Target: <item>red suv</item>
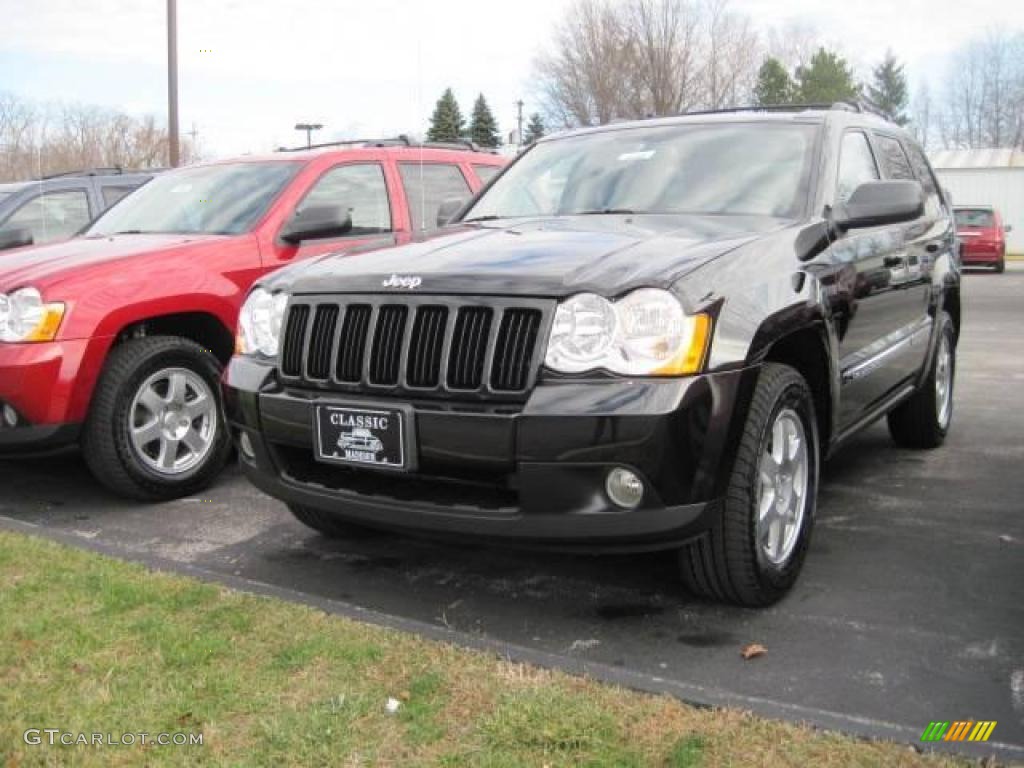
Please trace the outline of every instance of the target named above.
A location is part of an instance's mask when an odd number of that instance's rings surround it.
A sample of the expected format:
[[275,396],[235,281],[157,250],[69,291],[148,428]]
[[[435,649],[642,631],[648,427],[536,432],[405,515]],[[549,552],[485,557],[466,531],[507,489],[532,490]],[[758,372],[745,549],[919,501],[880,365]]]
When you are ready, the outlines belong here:
[[251,284],[264,273],[309,257],[383,241],[398,244],[440,224],[504,166],[505,158],[455,145],[412,145],[405,139],[251,157],[184,168],[161,175],[107,212],[79,237],[62,243],[0,253],[0,454],[47,450],[80,442],[88,465],[99,480],[120,494],[143,499],[166,499],[194,493],[212,480],[224,464],[230,445],[220,400],[219,375],[233,351],[236,316]]
[[1005,271],[1006,240],[1005,235],[1011,227],[1004,227],[999,211],[990,206],[974,206],[972,207],[955,207],[955,214],[957,233],[961,243],[961,261],[964,266],[992,266],[998,274]]

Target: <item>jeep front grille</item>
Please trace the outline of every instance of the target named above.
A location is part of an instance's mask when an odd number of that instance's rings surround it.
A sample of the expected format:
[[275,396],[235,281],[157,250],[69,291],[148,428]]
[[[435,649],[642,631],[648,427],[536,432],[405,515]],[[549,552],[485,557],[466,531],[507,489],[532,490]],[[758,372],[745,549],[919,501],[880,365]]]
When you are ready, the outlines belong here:
[[553,302],[529,299],[441,297],[343,296],[300,296],[292,299],[285,319],[281,355],[281,373],[283,381],[320,389],[374,394],[405,394],[418,397],[443,396],[507,400],[522,399],[531,388],[540,365],[543,345]]

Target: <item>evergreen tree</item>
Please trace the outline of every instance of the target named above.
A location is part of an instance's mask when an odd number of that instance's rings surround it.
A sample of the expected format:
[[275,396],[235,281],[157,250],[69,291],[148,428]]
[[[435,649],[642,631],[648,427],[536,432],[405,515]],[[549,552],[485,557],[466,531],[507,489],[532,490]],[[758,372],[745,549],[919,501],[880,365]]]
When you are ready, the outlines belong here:
[[786,104],[792,101],[795,87],[792,78],[779,60],[773,57],[767,57],[759,69],[757,83],[755,87],[755,102],[759,106]]
[[528,145],[533,143],[544,136],[546,131],[543,121],[540,114],[535,112],[530,115],[528,124],[523,138],[522,139],[523,144]]
[[806,104],[815,103],[827,103],[846,100],[856,100],[860,94],[859,87],[853,79],[853,74],[846,61],[836,53],[820,47],[806,67],[798,67],[796,73],[796,94],[799,101]]
[[483,95],[479,94],[474,104],[471,121],[469,128],[469,138],[480,146],[493,148],[502,144],[496,121]]
[[427,136],[428,141],[441,142],[458,140],[463,137],[465,122],[458,104],[451,89],[447,87],[435,106],[434,112],[431,118]]
[[873,105],[889,115],[896,123],[902,126],[910,122],[906,111],[908,104],[908,87],[903,65],[899,64],[892,52],[888,51],[882,63],[873,69],[873,82],[867,86],[867,98]]

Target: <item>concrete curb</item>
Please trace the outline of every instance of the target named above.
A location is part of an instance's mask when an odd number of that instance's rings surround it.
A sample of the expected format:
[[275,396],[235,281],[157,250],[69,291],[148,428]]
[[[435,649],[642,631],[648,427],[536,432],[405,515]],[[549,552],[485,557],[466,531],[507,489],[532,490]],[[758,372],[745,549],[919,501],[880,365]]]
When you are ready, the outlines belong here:
[[474,635],[415,620],[378,612],[355,605],[229,574],[222,574],[189,564],[144,554],[126,552],[106,543],[0,515],[0,529],[44,538],[77,548],[144,565],[154,570],[188,576],[204,582],[221,584],[242,592],[276,598],[317,608],[328,613],[383,627],[416,634],[429,639],[495,655],[502,658],[581,676],[647,693],[670,695],[688,704],[704,708],[729,708],[749,711],[764,717],[806,724],[827,731],[836,731],[860,738],[904,743],[922,751],[933,751],[981,758],[990,756],[1003,761],[1024,761],[1024,746],[999,742],[922,744],[919,740],[924,724],[913,726],[738,694],[721,689],[683,683],[579,658],[550,653]]

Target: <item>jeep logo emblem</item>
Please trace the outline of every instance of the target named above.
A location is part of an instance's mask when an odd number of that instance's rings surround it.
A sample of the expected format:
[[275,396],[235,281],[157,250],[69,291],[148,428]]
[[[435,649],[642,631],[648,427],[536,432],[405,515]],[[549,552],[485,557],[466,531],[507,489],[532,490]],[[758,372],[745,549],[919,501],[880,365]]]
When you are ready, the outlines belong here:
[[403,288],[412,290],[418,288],[422,283],[422,279],[418,276],[401,276],[394,274],[391,277],[383,281],[382,286],[386,288]]

